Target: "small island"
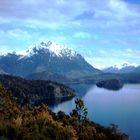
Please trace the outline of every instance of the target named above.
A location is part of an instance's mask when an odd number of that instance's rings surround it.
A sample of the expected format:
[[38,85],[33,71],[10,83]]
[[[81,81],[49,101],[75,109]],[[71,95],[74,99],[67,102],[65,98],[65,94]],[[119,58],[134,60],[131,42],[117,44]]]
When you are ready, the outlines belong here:
[[100,88],[103,88],[111,90],[119,90],[123,87],[124,83],[120,80],[116,79],[111,79],[107,80],[103,80],[96,83],[96,86]]

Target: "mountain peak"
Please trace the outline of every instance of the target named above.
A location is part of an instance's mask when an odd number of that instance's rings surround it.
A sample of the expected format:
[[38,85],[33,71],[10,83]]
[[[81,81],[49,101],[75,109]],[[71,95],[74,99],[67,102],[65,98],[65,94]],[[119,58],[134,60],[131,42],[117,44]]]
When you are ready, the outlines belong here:
[[137,67],[138,65],[134,63],[131,63],[125,62],[119,65],[117,65],[118,69],[122,69],[128,67]]
[[115,73],[129,73],[133,71],[138,65],[134,63],[132,63],[124,62],[124,63],[117,65],[116,65],[103,69],[104,72]]
[[46,42],[48,43],[42,42],[40,44],[30,48],[25,52],[23,53],[21,58],[30,57],[40,52],[41,51],[45,52],[43,53],[48,53],[48,52],[52,55],[50,56],[57,57],[69,57],[70,59],[74,57],[78,56],[78,53],[72,49],[68,48],[64,45],[60,45],[50,41]]
[[101,73],[101,71],[91,66],[80,54],[73,50],[69,48],[68,48],[64,45],[60,45],[50,41],[46,42],[48,43],[42,42],[37,45],[35,45],[27,50],[28,51],[21,52],[20,55],[16,53],[16,55],[8,56],[7,54],[6,56],[1,58],[0,61],[0,69],[1,69],[7,73],[9,73],[20,76],[26,76],[32,74],[32,73],[49,72],[61,75],[72,78],[83,77],[87,75],[89,76],[90,75]]
[[53,42],[49,41],[46,43],[42,41],[40,44],[42,46],[48,47],[52,45],[52,43]]
[[125,62],[124,63],[113,65],[115,66],[111,66],[103,69],[106,69],[111,68],[120,70],[121,69],[122,69],[126,67],[135,67],[139,66],[135,63],[131,63]]

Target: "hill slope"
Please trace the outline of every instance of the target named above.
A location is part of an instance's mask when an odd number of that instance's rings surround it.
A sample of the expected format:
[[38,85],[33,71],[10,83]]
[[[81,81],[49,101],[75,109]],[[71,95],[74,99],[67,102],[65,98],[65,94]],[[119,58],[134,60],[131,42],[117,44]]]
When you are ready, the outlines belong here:
[[67,99],[71,98],[75,95],[73,90],[66,86],[62,84],[59,84],[55,82],[47,81],[43,81],[35,80],[37,81],[30,80],[26,80],[22,78],[18,77],[15,77],[7,75],[0,75],[0,84],[4,85],[8,91],[9,90],[10,90],[21,104],[33,104],[41,100],[48,100],[48,101],[52,100],[52,102],[56,100],[56,99],[60,99],[60,102],[63,98]]
[[140,66],[136,67],[133,71],[133,73],[140,73]]
[[[87,118],[81,119],[80,118],[80,121],[78,116],[81,114],[74,114],[77,112],[76,108],[72,111],[71,115],[67,115],[63,112],[59,112],[55,114],[49,111],[47,106],[45,105],[40,106],[30,109],[26,107],[24,108],[19,107],[14,98],[7,90],[0,85],[0,118],[0,139],[15,140],[29,140],[31,139],[36,140],[40,139],[41,140],[89,140],[93,139],[96,140],[128,140],[128,136],[125,134],[119,131],[115,125],[111,125],[113,126],[107,128],[100,125],[92,122]],[[81,102],[84,110],[84,105],[81,100],[77,100]]]
[[49,72],[44,72],[46,71],[42,72],[34,73],[30,75],[29,75],[25,78],[29,79],[34,80],[48,80],[55,81],[61,83],[65,83],[70,81],[70,79],[65,76],[53,73]]

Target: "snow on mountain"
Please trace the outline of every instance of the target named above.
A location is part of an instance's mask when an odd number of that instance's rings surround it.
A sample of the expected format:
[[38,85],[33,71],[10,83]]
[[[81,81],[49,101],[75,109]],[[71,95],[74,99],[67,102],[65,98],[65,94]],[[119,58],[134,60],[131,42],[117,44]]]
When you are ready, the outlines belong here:
[[138,65],[135,63],[130,63],[126,62],[118,65],[116,65],[106,68],[103,69],[104,72],[115,73],[129,73],[133,71]]
[[41,72],[50,73],[48,72],[53,73],[59,75],[63,75],[67,77],[74,78],[79,77],[83,77],[95,74],[101,73],[101,71],[95,68],[88,63],[80,54],[73,50],[68,48],[67,47],[63,45],[59,45],[50,41],[46,42],[48,43],[43,42],[38,45],[36,45],[32,47],[26,51],[23,51],[14,53],[10,53],[0,58],[0,68],[6,72],[7,73],[20,76],[27,76],[36,73],[43,73]]
[[46,52],[44,53],[50,52],[53,57],[67,57],[71,58],[76,56],[79,54],[75,53],[77,52],[73,50],[68,48],[64,45],[60,45],[52,42],[50,41],[46,42],[48,43],[42,42],[40,44],[30,48],[26,51],[19,52],[19,54],[23,55],[19,58],[21,59],[22,58],[30,57],[36,54],[41,51]]
[[135,63],[130,63],[126,62],[120,65],[116,65],[117,68],[120,69],[127,67],[135,67],[139,66]]
[[138,65],[136,63],[132,63],[124,62],[126,63],[119,64],[109,67],[108,67],[104,69],[111,68],[120,69],[131,66],[133,67],[137,67]]

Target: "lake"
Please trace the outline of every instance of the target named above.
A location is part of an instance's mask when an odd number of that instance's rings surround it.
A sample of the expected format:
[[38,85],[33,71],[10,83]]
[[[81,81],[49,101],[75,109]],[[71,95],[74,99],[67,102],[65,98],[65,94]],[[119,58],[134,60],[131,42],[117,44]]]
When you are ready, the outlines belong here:
[[[87,106],[88,112],[88,117],[93,121],[97,123],[99,123],[105,126],[109,126],[112,123],[117,124],[121,130],[129,135],[132,140],[140,140],[140,84],[134,84],[136,85],[130,84],[126,84],[121,90],[117,91],[113,91],[100,88],[95,87],[97,86],[86,85],[82,84],[84,85],[73,85],[72,87],[76,90],[78,94],[77,97],[81,97],[84,101],[86,108]],[[57,112],[61,110],[67,113],[71,112],[71,111],[75,106],[74,102],[75,98],[71,99],[73,100],[66,101],[57,105],[51,106],[52,111]]]

